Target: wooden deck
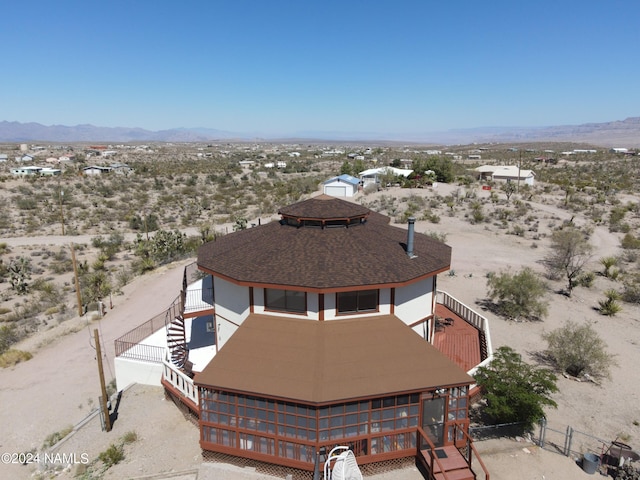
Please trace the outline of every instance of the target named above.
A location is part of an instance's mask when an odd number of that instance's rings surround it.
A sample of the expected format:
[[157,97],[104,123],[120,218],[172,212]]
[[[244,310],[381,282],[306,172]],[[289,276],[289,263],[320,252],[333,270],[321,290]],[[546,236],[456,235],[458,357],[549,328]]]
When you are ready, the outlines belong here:
[[477,365],[482,361],[480,346],[480,332],[475,328],[443,305],[438,303],[436,304],[435,315],[441,319],[446,320],[436,327],[433,344],[440,351],[458,365],[465,371],[468,371]]

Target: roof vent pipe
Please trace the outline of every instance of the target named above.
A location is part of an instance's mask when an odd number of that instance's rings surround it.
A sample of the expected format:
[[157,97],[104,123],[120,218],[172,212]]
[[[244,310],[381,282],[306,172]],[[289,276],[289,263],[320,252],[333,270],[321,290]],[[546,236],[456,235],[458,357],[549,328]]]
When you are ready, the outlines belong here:
[[407,243],[406,252],[409,258],[415,258],[414,251],[414,245],[415,223],[415,217],[409,217],[408,220],[408,226]]

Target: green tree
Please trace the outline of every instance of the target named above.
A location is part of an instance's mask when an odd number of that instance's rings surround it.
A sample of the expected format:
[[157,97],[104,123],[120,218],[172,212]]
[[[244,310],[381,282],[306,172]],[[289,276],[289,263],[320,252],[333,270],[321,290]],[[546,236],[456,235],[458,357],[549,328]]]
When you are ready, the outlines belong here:
[[153,269],[156,261],[161,264],[166,263],[185,253],[186,249],[185,239],[186,235],[176,230],[172,231],[158,230],[153,237],[148,240],[144,240],[139,232],[136,239],[136,255],[142,259],[145,271]]
[[342,165],[339,173],[342,175],[343,174],[352,175],[354,174],[354,170],[352,165],[351,164],[348,160],[345,160]]
[[557,407],[556,402],[551,398],[552,394],[558,391],[556,384],[557,379],[554,373],[547,369],[535,367],[524,362],[519,354],[510,347],[502,346],[495,351],[493,360],[486,366],[479,368],[475,375],[476,382],[483,390],[487,403],[485,412],[498,423],[524,422],[526,428],[532,427],[535,422],[544,416],[544,407]]
[[29,258],[25,257],[21,257],[11,261],[8,268],[11,286],[18,294],[22,295],[28,293],[28,282],[31,278],[31,263]]
[[235,231],[241,230],[245,230],[247,227],[248,220],[245,218],[241,217],[237,217],[234,224],[233,229]]
[[111,283],[108,274],[103,270],[98,270],[87,275],[83,278],[84,288],[82,294],[82,298],[87,302],[101,301],[111,293],[112,289]]
[[516,185],[512,182],[508,181],[502,185],[501,189],[505,194],[507,202],[509,202],[511,197],[516,191]]
[[580,275],[585,265],[590,260],[592,248],[584,232],[571,225],[569,225],[555,231],[551,236],[551,242],[550,251],[543,261],[551,278],[559,278],[563,275],[567,281],[567,287],[566,292],[568,296],[571,296],[572,291],[576,284],[577,277]]
[[386,189],[388,185],[391,185],[399,181],[398,177],[391,168],[387,168],[378,175],[379,180],[382,187]]
[[425,172],[431,170],[434,172],[435,178],[438,182],[449,183],[453,181],[455,177],[454,170],[454,165],[451,159],[446,157],[433,156],[426,159],[414,160],[414,171],[417,175],[424,176]]
[[177,230],[172,231],[158,230],[150,241],[150,256],[156,261],[163,263],[168,262],[185,252],[185,245],[184,241],[186,236]]
[[606,351],[606,345],[591,325],[587,324],[580,325],[574,322],[567,321],[564,326],[543,335],[543,339],[547,341],[548,347],[546,353],[559,370],[576,377],[587,374],[595,378],[610,377],[609,368],[615,364],[614,357]]
[[531,268],[523,268],[520,272],[513,274],[509,272],[504,272],[489,275],[487,282],[488,290],[488,297],[493,301],[497,299],[496,306],[498,313],[510,319],[518,320],[519,319],[538,320],[546,316],[548,304],[544,299],[548,289],[545,283]]

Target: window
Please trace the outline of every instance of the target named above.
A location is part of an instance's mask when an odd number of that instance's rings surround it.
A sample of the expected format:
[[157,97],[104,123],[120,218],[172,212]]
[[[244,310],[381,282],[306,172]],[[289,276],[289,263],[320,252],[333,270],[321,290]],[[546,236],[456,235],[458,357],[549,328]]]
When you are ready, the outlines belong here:
[[338,313],[355,313],[371,311],[378,311],[378,290],[363,290],[365,291],[341,292],[337,292],[337,309]]
[[271,310],[294,313],[306,313],[306,292],[287,290],[269,289],[265,289],[265,307],[267,310]]

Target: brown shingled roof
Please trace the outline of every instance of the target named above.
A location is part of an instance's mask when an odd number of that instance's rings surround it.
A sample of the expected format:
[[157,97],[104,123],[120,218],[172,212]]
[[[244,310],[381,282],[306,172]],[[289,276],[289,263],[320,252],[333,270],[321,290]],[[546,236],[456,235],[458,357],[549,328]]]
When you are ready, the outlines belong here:
[[338,198],[327,195],[320,195],[304,201],[303,201],[281,208],[278,213],[291,217],[302,218],[330,219],[363,217],[371,211],[368,208],[354,203],[345,201]]
[[319,322],[265,315],[251,314],[201,373],[196,374],[195,384],[216,389],[244,392],[255,395],[288,399],[317,404],[431,389],[472,383],[473,379],[395,316],[386,315],[336,321]]
[[[276,222],[232,233],[200,247],[198,254],[198,264],[201,269],[243,285],[277,285],[288,288],[327,292],[348,288],[366,288],[370,286],[389,286],[406,284],[450,269],[451,248],[445,244],[422,234],[416,233],[414,243],[415,258],[409,258],[406,253],[407,230],[386,224],[388,218],[372,211],[366,223],[344,228],[320,228],[296,227]],[[335,217],[358,211],[364,207],[336,198],[328,200],[317,197],[280,210],[291,212],[303,204],[295,213],[306,214],[312,212],[328,215],[335,211]]]

